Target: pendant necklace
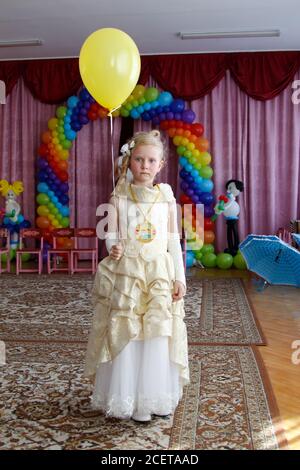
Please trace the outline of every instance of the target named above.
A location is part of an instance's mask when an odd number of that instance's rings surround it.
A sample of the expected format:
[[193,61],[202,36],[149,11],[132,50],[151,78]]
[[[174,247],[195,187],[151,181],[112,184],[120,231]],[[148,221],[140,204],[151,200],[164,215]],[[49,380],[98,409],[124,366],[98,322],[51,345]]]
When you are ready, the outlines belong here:
[[155,186],[158,188],[158,194],[145,215],[139,204],[139,202],[134,192],[132,185],[129,186],[131,195],[134,202],[141,212],[144,218],[144,222],[136,225],[135,232],[136,238],[139,242],[144,243],[149,243],[155,238],[156,234],[156,229],[154,225],[149,221],[148,217],[154,205],[158,200],[160,196],[160,189],[158,185]]

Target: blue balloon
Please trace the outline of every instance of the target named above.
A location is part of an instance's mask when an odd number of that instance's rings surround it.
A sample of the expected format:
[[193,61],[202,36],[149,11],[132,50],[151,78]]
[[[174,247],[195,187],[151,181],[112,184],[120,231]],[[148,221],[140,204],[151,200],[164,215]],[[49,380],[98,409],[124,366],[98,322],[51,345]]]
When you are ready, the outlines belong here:
[[191,174],[194,178],[198,176],[199,174],[199,172],[195,169],[193,169],[191,173]]
[[141,118],[145,121],[150,121],[152,118],[149,112],[145,111],[147,112],[144,112],[141,116]]
[[213,189],[214,185],[212,181],[208,179],[203,179],[200,184],[201,190],[204,192],[211,192]]
[[69,216],[70,213],[69,208],[68,206],[64,206],[62,207],[61,207],[60,211],[61,215],[65,217]]
[[181,156],[179,159],[179,164],[183,167],[185,167],[188,163],[188,161],[185,157]]
[[203,192],[200,197],[200,200],[203,204],[208,206],[209,205],[213,203],[214,198],[212,194],[207,192]]
[[171,103],[170,108],[173,113],[180,113],[184,110],[185,104],[184,100],[180,99],[176,99]]
[[77,104],[79,100],[77,96],[72,96],[68,98],[67,103],[68,108],[74,108]]
[[88,89],[83,88],[79,94],[79,96],[82,101],[89,100],[91,96],[87,90]]
[[139,119],[140,117],[140,115],[136,109],[132,109],[130,113],[131,117],[134,119]]
[[72,141],[76,138],[77,134],[74,130],[70,130],[66,131],[65,135],[67,139]]
[[173,100],[172,94],[164,90],[159,96],[158,100],[161,106],[167,106],[171,104]]
[[149,111],[151,108],[151,104],[147,102],[143,105],[145,111]]
[[191,172],[193,170],[193,166],[189,163],[185,165],[185,169],[186,171]]
[[187,251],[186,254],[186,267],[189,268],[193,266],[194,262],[194,255],[192,251]]
[[46,183],[42,182],[38,184],[37,187],[38,192],[43,193],[47,193],[48,189],[48,185]]
[[152,108],[155,109],[159,106],[159,102],[156,100],[154,101],[151,103],[150,103]]

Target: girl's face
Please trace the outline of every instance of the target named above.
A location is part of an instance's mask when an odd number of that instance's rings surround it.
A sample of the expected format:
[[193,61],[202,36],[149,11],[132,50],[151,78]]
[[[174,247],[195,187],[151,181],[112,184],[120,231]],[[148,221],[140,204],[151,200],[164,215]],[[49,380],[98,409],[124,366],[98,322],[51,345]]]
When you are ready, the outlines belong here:
[[157,146],[151,145],[139,145],[134,148],[131,155],[130,164],[130,169],[133,175],[133,183],[148,186],[152,186],[155,178],[161,169],[163,165],[163,161],[161,157],[161,150]]

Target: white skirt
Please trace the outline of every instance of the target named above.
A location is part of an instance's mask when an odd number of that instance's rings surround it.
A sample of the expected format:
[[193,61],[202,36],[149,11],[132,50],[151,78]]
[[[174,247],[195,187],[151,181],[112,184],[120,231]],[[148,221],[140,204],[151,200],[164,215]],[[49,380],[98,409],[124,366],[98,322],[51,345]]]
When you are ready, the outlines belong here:
[[168,337],[157,337],[144,341],[130,341],[113,361],[100,364],[96,373],[94,392],[91,399],[93,408],[102,410],[109,416],[126,419],[130,418],[135,411],[144,414],[152,414],[165,415],[173,413],[182,395],[182,387],[177,366],[170,361]]

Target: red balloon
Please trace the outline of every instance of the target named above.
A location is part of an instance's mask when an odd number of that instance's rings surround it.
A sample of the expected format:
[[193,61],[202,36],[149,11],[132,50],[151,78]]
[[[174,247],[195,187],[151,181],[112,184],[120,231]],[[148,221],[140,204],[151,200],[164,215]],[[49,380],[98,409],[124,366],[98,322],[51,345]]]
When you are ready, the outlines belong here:
[[196,136],[201,137],[203,135],[204,129],[203,125],[199,123],[196,123],[191,125],[192,131]]
[[49,151],[48,146],[44,143],[42,143],[38,149],[38,154],[41,156],[45,156],[47,155]]
[[98,114],[90,110],[89,110],[87,114],[88,118],[92,121],[94,121],[98,119]]
[[160,124],[160,128],[163,130],[167,130],[169,127],[169,122],[167,121],[161,121]]
[[100,105],[97,103],[92,103],[89,109],[90,112],[94,113],[98,113],[99,109],[100,109]]
[[208,231],[213,231],[214,229],[214,222],[209,218],[204,218],[204,229]]
[[68,181],[68,173],[65,171],[59,171],[58,176],[61,181],[64,182]]

